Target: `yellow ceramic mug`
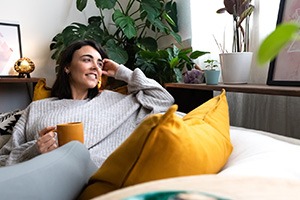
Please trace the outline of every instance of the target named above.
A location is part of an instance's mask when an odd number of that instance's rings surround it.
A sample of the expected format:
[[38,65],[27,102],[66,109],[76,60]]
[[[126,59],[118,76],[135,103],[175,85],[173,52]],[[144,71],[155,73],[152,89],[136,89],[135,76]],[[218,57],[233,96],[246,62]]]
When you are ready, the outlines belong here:
[[59,146],[61,146],[71,141],[76,140],[82,142],[80,143],[84,143],[84,138],[83,123],[81,122],[70,122],[72,123],[58,124],[56,128],[58,143]]

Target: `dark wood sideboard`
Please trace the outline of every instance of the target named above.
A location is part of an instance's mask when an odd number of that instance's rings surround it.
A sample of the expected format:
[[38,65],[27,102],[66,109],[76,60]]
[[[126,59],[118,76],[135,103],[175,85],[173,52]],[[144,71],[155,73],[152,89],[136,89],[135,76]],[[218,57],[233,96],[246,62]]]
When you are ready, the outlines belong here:
[[173,83],[166,83],[164,86],[173,96],[175,98],[175,102],[178,106],[178,110],[184,112],[188,112],[200,105],[208,100],[213,97],[213,91],[220,91],[224,88],[227,92],[246,93],[256,94],[271,95],[292,96],[296,96],[300,97],[300,87],[276,86],[272,86],[260,84],[231,84],[233,85],[225,84],[212,85],[200,84]]
[[17,109],[24,109],[32,100],[34,88],[37,83],[41,78],[31,77],[33,78],[5,77],[0,77],[0,113],[3,112],[11,111]]

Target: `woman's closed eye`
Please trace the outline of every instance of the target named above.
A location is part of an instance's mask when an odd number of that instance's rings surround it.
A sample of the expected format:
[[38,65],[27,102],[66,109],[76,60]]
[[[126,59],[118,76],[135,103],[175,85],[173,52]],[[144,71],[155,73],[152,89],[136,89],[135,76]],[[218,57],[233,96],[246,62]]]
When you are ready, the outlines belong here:
[[102,70],[104,66],[104,64],[102,60],[99,60],[98,63],[98,67]]
[[86,57],[82,59],[82,61],[87,63],[92,61],[92,59],[88,57]]
[[[82,59],[82,61],[86,63],[91,62],[93,62],[93,58],[89,56],[84,56]],[[97,66],[102,70],[104,65],[103,61],[100,59],[98,59],[97,62]]]

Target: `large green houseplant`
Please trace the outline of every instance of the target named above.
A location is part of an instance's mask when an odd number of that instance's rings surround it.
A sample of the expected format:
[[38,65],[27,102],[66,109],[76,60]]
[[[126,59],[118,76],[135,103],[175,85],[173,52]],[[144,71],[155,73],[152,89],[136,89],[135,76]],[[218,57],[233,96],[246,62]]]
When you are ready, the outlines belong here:
[[[178,33],[177,16],[177,8],[176,3],[171,0],[129,0],[125,1],[119,0],[94,0],[96,5],[99,10],[99,16],[93,16],[88,19],[88,24],[86,25],[81,23],[75,22],[65,28],[53,38],[50,48],[53,52],[52,59],[58,61],[60,53],[64,50],[65,47],[76,40],[83,39],[92,39],[98,41],[106,50],[110,58],[131,68],[135,68],[136,54],[142,50],[157,51],[158,49],[158,40],[165,36],[171,35],[179,43],[181,42],[181,38]],[[83,11],[87,5],[87,0],[76,0],[76,5],[78,10]],[[111,17],[113,28],[109,28],[104,20]],[[107,14],[109,10],[111,15]]]
[[193,51],[192,48],[182,49],[179,48],[175,45],[161,50],[155,51],[150,51],[146,50],[140,51],[137,55],[136,66],[142,69],[148,77],[152,77],[156,80],[161,84],[169,82],[182,82],[183,75],[182,74],[184,70],[192,70],[195,66],[194,60],[203,55],[209,53],[204,51]]

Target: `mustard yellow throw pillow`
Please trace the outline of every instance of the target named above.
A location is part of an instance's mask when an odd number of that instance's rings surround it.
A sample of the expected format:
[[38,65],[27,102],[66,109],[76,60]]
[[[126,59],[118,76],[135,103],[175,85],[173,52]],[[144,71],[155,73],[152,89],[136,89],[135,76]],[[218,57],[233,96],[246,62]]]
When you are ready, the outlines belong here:
[[120,188],[148,181],[172,177],[203,174],[211,174],[219,172],[226,162],[233,149],[230,141],[229,128],[229,119],[228,106],[224,90],[220,95],[213,98],[192,111],[182,118],[176,115],[177,105],[172,105],[164,115],[160,114],[151,115],[142,122],[125,142],[111,154],[95,174],[91,177],[87,186],[81,194],[79,199],[89,199]]
[[51,88],[46,86],[46,79],[40,79],[35,86],[33,96],[33,101],[34,101],[50,97],[51,95]]

